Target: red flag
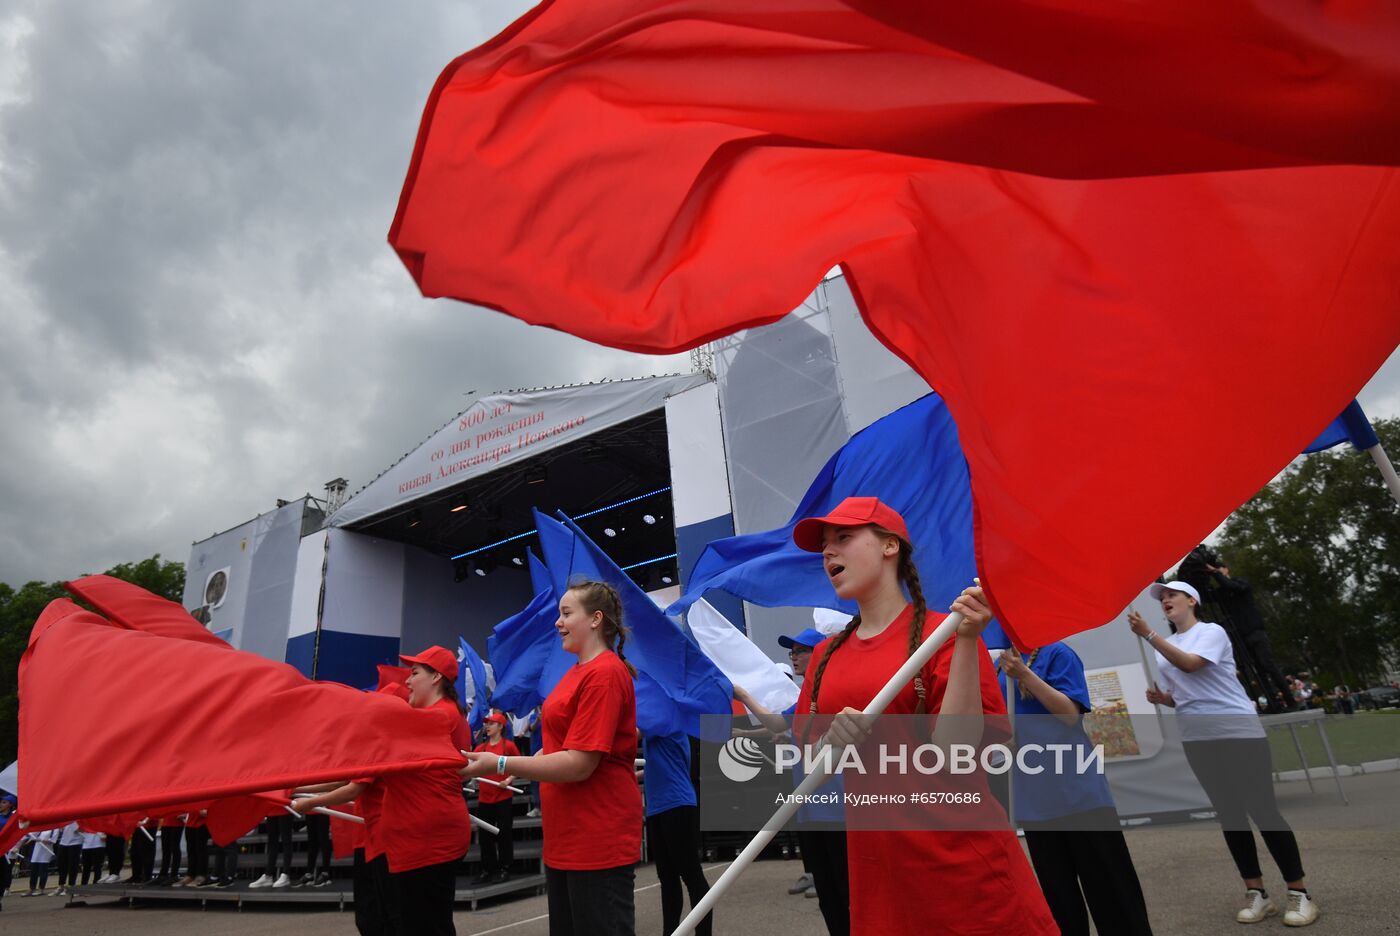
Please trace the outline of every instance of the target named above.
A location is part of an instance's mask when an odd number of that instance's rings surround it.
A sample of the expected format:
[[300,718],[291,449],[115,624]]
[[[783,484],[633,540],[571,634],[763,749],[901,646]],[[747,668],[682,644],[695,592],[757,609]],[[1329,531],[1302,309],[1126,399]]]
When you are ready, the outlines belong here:
[[426,296],[453,296],[610,345],[646,352],[676,351],[787,314],[835,262],[843,265],[869,327],[948,401],[971,469],[980,574],[1004,627],[1024,649],[1105,622],[1316,437],[1400,342],[1400,189],[1391,168],[1400,158],[1400,26],[1383,5],[1242,5],[1192,0],[912,3],[823,0],[553,0],[447,68],[430,96],[390,239]]
[[200,641],[157,636],[142,629],[123,630],[63,599],[50,603],[36,623],[20,666],[20,756],[25,765],[20,794],[23,818],[35,824],[137,811],[156,815],[198,804],[306,784],[457,765],[463,762],[448,738],[452,727],[438,712],[414,710],[397,699],[306,679],[292,667]]
[[63,584],[67,591],[90,604],[110,622],[125,628],[144,631],[161,636],[195,641],[229,649],[229,644],[211,632],[191,616],[182,606],[131,583],[105,575],[91,575]]
[[410,668],[378,663],[377,668],[378,683],[376,691],[384,692],[386,687],[395,686],[403,687],[403,693],[395,692],[400,698],[407,699],[406,679],[411,673]]

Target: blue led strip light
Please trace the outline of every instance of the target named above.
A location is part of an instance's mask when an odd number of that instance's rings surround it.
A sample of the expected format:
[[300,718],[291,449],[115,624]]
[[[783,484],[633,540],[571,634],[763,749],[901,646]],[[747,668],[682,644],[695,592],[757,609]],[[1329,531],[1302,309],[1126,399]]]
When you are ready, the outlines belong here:
[[[628,505],[653,496],[670,491],[671,487],[667,486],[648,493],[627,499],[571,518],[575,520],[583,519]],[[537,531],[530,530],[451,557],[451,561],[469,557],[524,538],[537,535]],[[648,560],[651,562],[660,560]]]
[[668,486],[660,489],[619,502],[606,507],[581,514],[571,518],[576,521],[583,519],[611,510],[625,506],[656,495],[670,491],[672,487]]
[[677,558],[678,553],[672,553],[629,565],[621,567],[620,571],[625,571]]

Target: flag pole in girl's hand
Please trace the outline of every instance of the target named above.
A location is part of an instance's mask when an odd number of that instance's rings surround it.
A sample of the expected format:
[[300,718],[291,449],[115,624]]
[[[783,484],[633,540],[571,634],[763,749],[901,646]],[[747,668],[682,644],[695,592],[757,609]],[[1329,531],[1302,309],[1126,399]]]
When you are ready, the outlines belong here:
[[[717,902],[798,810],[801,802],[827,780],[834,759],[821,756],[820,751],[814,759],[813,769],[723,873],[702,899],[696,903],[671,936],[686,936],[693,933],[699,922],[712,911]],[[905,662],[863,711],[864,716],[877,716],[883,713],[899,692],[913,680],[939,649],[954,633],[965,618],[961,612],[951,612]],[[829,746],[823,741],[821,750]]]

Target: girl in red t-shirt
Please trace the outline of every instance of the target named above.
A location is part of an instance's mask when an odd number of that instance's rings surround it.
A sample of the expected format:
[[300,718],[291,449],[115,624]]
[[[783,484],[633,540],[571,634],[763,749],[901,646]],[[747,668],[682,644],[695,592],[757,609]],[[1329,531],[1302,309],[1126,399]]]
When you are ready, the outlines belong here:
[[[797,705],[797,713],[837,715],[826,736],[835,745],[858,744],[867,734],[859,714],[926,637],[926,608],[906,526],[900,514],[874,497],[847,498],[828,516],[804,519],[794,529],[794,542],[806,551],[819,552],[838,597],[857,602],[860,612],[843,631],[816,647]],[[851,933],[878,934],[918,932],[1052,934],[1059,933],[1035,878],[1013,831],[857,830],[849,817],[847,834]],[[955,634],[886,709],[886,714],[946,714],[968,716],[1005,712],[995,675],[979,635],[991,615],[978,588],[969,588],[951,606],[966,618]],[[918,885],[927,899],[910,900],[910,887]]]
[[[402,931],[417,934],[456,934],[452,914],[455,897],[456,869],[470,843],[470,822],[457,768],[448,767],[387,775],[379,779],[385,790],[382,808],[381,837],[390,872],[397,886]],[[406,681],[410,706],[440,719],[445,736],[458,738],[464,715],[453,685],[459,671],[456,655],[442,646],[433,646],[415,656],[399,656],[411,669]]]
[[[508,879],[513,857],[513,831],[512,792],[502,786],[509,786],[514,778],[507,774],[494,774],[480,778],[485,781],[494,781],[503,787],[484,782],[479,784],[477,813],[479,818],[501,830],[496,836],[486,832],[479,838],[482,870],[473,883],[480,884],[502,882]],[[512,740],[502,738],[507,721],[507,716],[494,711],[486,717],[484,725],[488,739],[472,749],[476,752],[483,752],[498,758],[504,756],[519,756],[520,752]]]
[[543,742],[540,753],[524,758],[473,751],[464,775],[477,777],[503,774],[541,782],[544,847],[551,936],[634,933],[634,864],[639,860],[643,819],[642,799],[633,766],[637,748],[633,668],[621,654],[626,637],[619,594],[605,583],[583,582],[571,586],[561,599],[556,627],[565,650],[578,655],[578,663],[567,672],[544,702],[541,721]]

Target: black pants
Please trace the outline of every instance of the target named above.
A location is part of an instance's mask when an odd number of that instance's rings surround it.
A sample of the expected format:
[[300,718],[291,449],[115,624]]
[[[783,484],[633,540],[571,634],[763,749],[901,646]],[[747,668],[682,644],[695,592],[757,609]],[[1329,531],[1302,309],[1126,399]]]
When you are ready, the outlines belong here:
[[453,916],[455,894],[456,872],[460,859],[449,861],[408,871],[390,874],[398,895],[400,931],[407,936],[454,936],[456,932]]
[[1243,642],[1256,665],[1261,683],[1261,687],[1266,697],[1272,698],[1275,691],[1281,693],[1286,703],[1292,700],[1292,689],[1272,657],[1271,647],[1267,633],[1261,629],[1244,635]]
[[[1081,831],[1064,831],[1065,822],[1057,823],[1061,829],[1037,829],[1035,823],[1025,823],[1025,839],[1032,863],[1048,905],[1063,936],[1090,936],[1089,916],[1099,933],[1129,936],[1150,936],[1151,930],[1141,886],[1123,834],[1119,829],[1116,811],[1110,807],[1079,815],[1086,821],[1072,825]],[[1103,830],[1087,831],[1102,824]]]
[[3,893],[10,888],[13,882],[13,874],[11,862],[6,855],[0,853],[0,898],[3,898]]
[[798,831],[803,853],[808,859],[822,914],[829,933],[833,936],[850,936],[850,907],[846,834],[842,831]]
[[78,880],[78,875],[81,859],[81,843],[71,845],[57,845],[57,860],[58,886],[63,887],[75,885]]
[[[664,935],[673,932],[681,922],[683,909],[682,888],[683,881],[692,909],[710,889],[700,861],[698,810],[696,806],[681,806],[647,817],[646,830],[649,851],[654,860],[660,884]],[[713,913],[709,913],[696,927],[696,936],[711,936]]]
[[93,848],[86,848],[81,850],[81,884],[86,885],[91,881],[95,881],[102,876],[101,870],[105,853],[105,846],[98,846]]
[[130,879],[132,883],[141,884],[150,880],[154,873],[155,844],[152,833],[143,827],[138,829],[133,833],[130,844],[129,853],[132,873]]
[[267,839],[265,866],[265,874],[274,877],[278,874],[278,859],[280,854],[281,860],[280,866],[282,873],[291,874],[293,849],[292,840],[292,817],[287,815],[269,817],[266,821]]
[[493,835],[486,831],[479,832],[482,872],[495,872],[509,869],[513,861],[513,804],[511,799],[495,803],[479,803],[476,810],[478,817],[500,829],[500,835]]
[[597,870],[560,870],[546,866],[546,878],[550,936],[633,936],[635,929],[634,889],[635,874],[633,865]]
[[307,873],[314,875],[319,858],[321,871],[329,874],[331,865],[332,853],[330,818],[323,814],[312,813],[306,816],[307,840]]
[[112,875],[119,875],[125,862],[126,852],[126,840],[122,837],[109,834],[106,841],[105,850],[108,873]]
[[1271,756],[1267,738],[1184,741],[1183,746],[1188,762],[1215,809],[1229,850],[1241,877],[1246,880],[1261,877],[1256,844],[1250,826],[1253,819],[1286,882],[1302,880],[1304,873],[1295,836],[1278,809],[1273,790]]
[[214,878],[221,880],[232,880],[236,874],[237,870],[239,851],[237,840],[225,846],[212,845],[212,852],[214,859]]
[[186,828],[185,841],[188,854],[188,874],[192,877],[200,877],[207,878],[209,874],[209,852],[210,836],[207,828],[203,826],[191,826]]
[[[41,863],[34,863],[31,857],[30,870],[30,890],[43,890],[46,886],[50,868],[50,864],[47,860]],[[41,847],[36,844],[36,848]]]
[[400,915],[397,886],[394,876],[389,873],[385,856],[381,854],[366,862],[364,848],[355,850],[354,867],[353,894],[355,921],[360,936],[398,936]]
[[185,828],[181,825],[163,826],[160,831],[162,853],[160,878],[177,878],[181,864],[182,854],[181,844]]

